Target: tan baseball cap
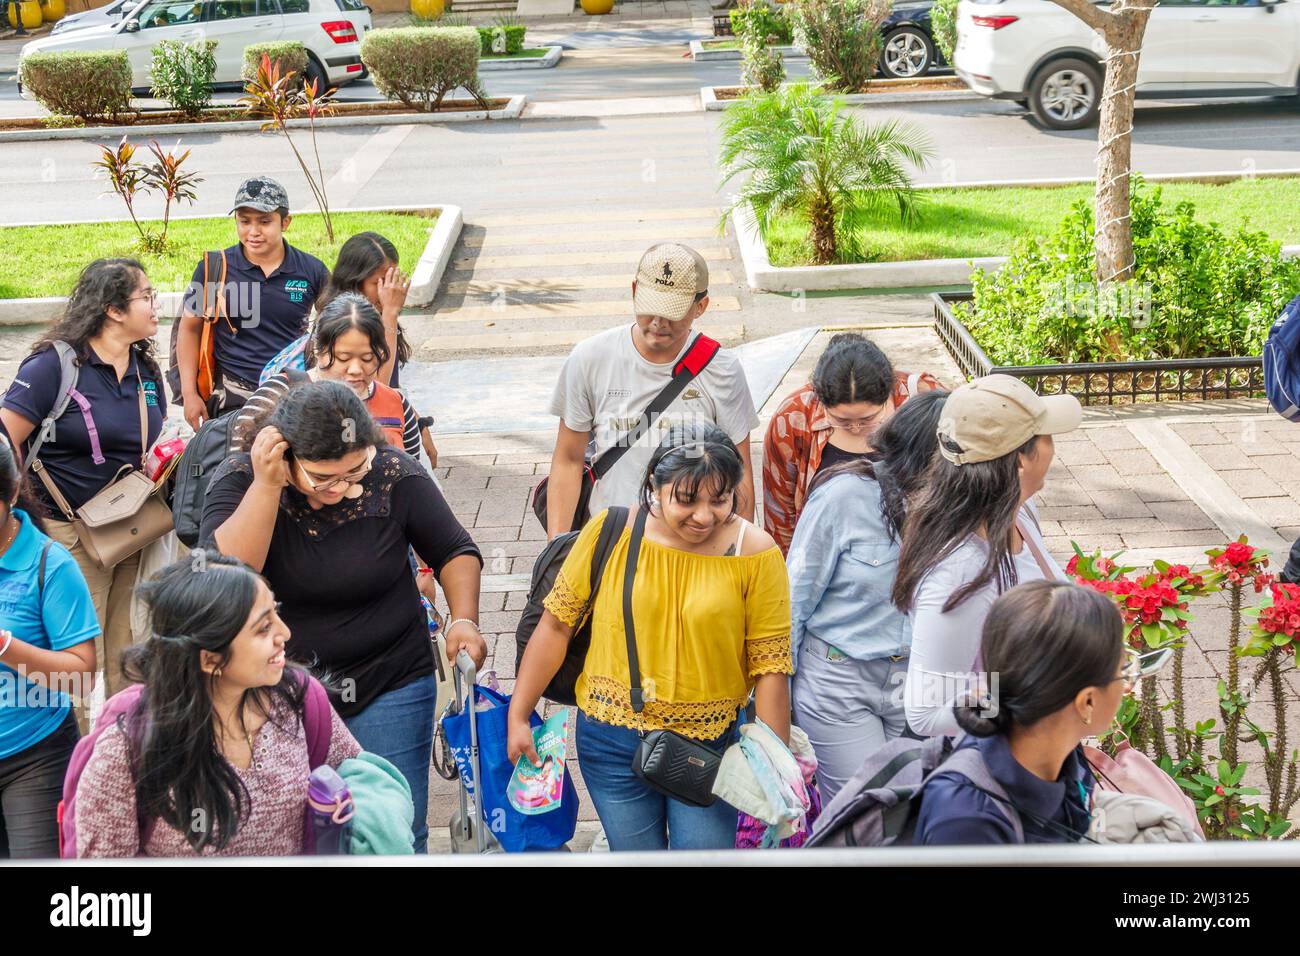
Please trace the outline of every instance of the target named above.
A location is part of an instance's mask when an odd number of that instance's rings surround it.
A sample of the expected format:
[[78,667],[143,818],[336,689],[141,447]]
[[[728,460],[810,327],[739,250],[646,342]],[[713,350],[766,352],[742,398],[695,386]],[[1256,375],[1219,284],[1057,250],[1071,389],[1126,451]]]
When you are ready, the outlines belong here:
[[[1021,380],[1008,375],[994,374],[972,380],[953,391],[945,403],[938,429],[940,453],[950,462],[959,465],[994,460],[1015,451],[1034,436],[1059,434],[1075,430],[1081,424],[1082,410],[1079,401],[1072,395],[1041,396]],[[945,442],[954,444],[959,450],[947,447]]]
[[633,305],[635,314],[660,316],[675,321],[684,318],[700,293],[707,292],[709,276],[708,267],[704,259],[696,250],[681,244],[668,242],[654,245],[644,253],[638,265]]

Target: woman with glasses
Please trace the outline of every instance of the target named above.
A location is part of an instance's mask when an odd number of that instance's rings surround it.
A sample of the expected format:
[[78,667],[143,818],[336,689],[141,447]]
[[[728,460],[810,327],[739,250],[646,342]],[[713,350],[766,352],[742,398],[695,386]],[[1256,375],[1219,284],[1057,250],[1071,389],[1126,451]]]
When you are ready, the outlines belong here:
[[262,574],[284,605],[283,616],[295,636],[289,655],[326,673],[337,691],[335,706],[363,748],[391,760],[406,776],[416,803],[416,850],[422,853],[426,843],[428,775],[434,728],[435,678],[427,624],[407,558],[411,547],[434,569],[453,618],[444,631],[450,661],[462,647],[481,665],[487,650],[477,625],[481,556],[427,473],[415,461],[385,445],[382,432],[355,393],[340,382],[307,382],[291,390],[259,421],[250,452],[233,455],[215,470],[206,496],[200,538]]
[[815,368],[811,382],[788,396],[773,415],[764,440],[763,484],[764,494],[764,526],[783,552],[788,553],[795,529],[815,476],[835,465],[865,458],[873,452],[872,435],[910,395],[938,388],[938,382],[929,373],[915,374],[894,370],[887,356],[874,343],[857,333],[841,333],[833,336]]
[[975,748],[1001,793],[979,786],[960,772],[939,770],[925,783],[913,843],[934,845],[1079,842],[1089,827],[1094,781],[1080,743],[1108,730],[1123,698],[1138,680],[1137,658],[1123,640],[1124,624],[1113,602],[1096,591],[1057,581],[1031,581],[1012,588],[994,602],[983,625],[981,644],[984,668],[998,679],[955,707],[957,723],[967,734],[957,749]]
[[68,548],[87,581],[104,638],[96,653],[106,676],[108,695],[124,686],[120,665],[121,652],[131,644],[130,602],[139,566],[138,553],[105,570],[93,563],[79,542],[65,510],[57,505],[49,486],[58,490],[72,513],[129,470],[141,468],[142,450],[155,442],[164,423],[165,390],[161,371],[153,356],[153,339],[158,327],[157,295],[139,262],[131,259],[101,259],[88,264],[81,274],[62,317],[39,341],[20,367],[0,406],[0,423],[25,458],[61,396],[61,365],[55,342],[68,343],[79,363],[73,399],[49,430],[38,451],[42,480],[32,480],[34,501],[44,509],[49,536]]

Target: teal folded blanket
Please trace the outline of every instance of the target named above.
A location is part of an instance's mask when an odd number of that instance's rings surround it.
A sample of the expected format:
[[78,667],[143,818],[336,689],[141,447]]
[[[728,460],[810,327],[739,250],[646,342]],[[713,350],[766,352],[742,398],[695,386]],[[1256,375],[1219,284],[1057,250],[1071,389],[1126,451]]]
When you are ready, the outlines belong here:
[[355,807],[352,823],[352,837],[351,854],[356,855],[413,855],[413,829],[414,809],[410,786],[400,771],[390,762],[375,753],[363,752],[358,757],[344,760],[338,768],[339,773],[349,786]]

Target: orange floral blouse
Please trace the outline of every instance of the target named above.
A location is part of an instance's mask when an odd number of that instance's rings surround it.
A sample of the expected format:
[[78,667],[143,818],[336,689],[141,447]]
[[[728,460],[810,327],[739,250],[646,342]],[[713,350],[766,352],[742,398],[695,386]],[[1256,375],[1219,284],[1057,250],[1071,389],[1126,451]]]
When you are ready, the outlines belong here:
[[[806,502],[808,488],[817,472],[833,428],[812,385],[808,384],[788,396],[771,419],[764,440],[762,477],[764,494],[763,525],[785,555],[788,551],[798,518]],[[893,403],[897,409],[910,395],[939,388],[941,384],[929,373],[913,374],[896,370]]]

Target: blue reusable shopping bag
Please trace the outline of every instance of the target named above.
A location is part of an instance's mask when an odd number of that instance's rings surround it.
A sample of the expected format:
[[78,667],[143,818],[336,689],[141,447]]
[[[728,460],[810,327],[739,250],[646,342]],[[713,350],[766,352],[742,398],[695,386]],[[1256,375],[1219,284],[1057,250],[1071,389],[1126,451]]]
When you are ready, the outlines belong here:
[[309,337],[305,335],[294,341],[284,348],[265,365],[259,377],[259,386],[265,383],[271,377],[286,370],[306,371],[306,357],[305,353]]
[[[481,805],[483,821],[506,852],[557,850],[574,837],[579,807],[579,800],[571,773],[565,772],[561,807],[550,812],[534,815],[522,814],[511,805],[507,797],[507,787],[514,767],[508,756],[508,716],[510,697],[476,684],[473,689],[477,722],[480,770],[482,777],[481,802],[478,796],[478,781],[473,780],[470,759],[471,742],[468,713],[448,714],[442,721],[447,742],[452,751],[459,772],[469,792]],[[542,725],[541,719],[534,711],[529,724],[535,727]]]

